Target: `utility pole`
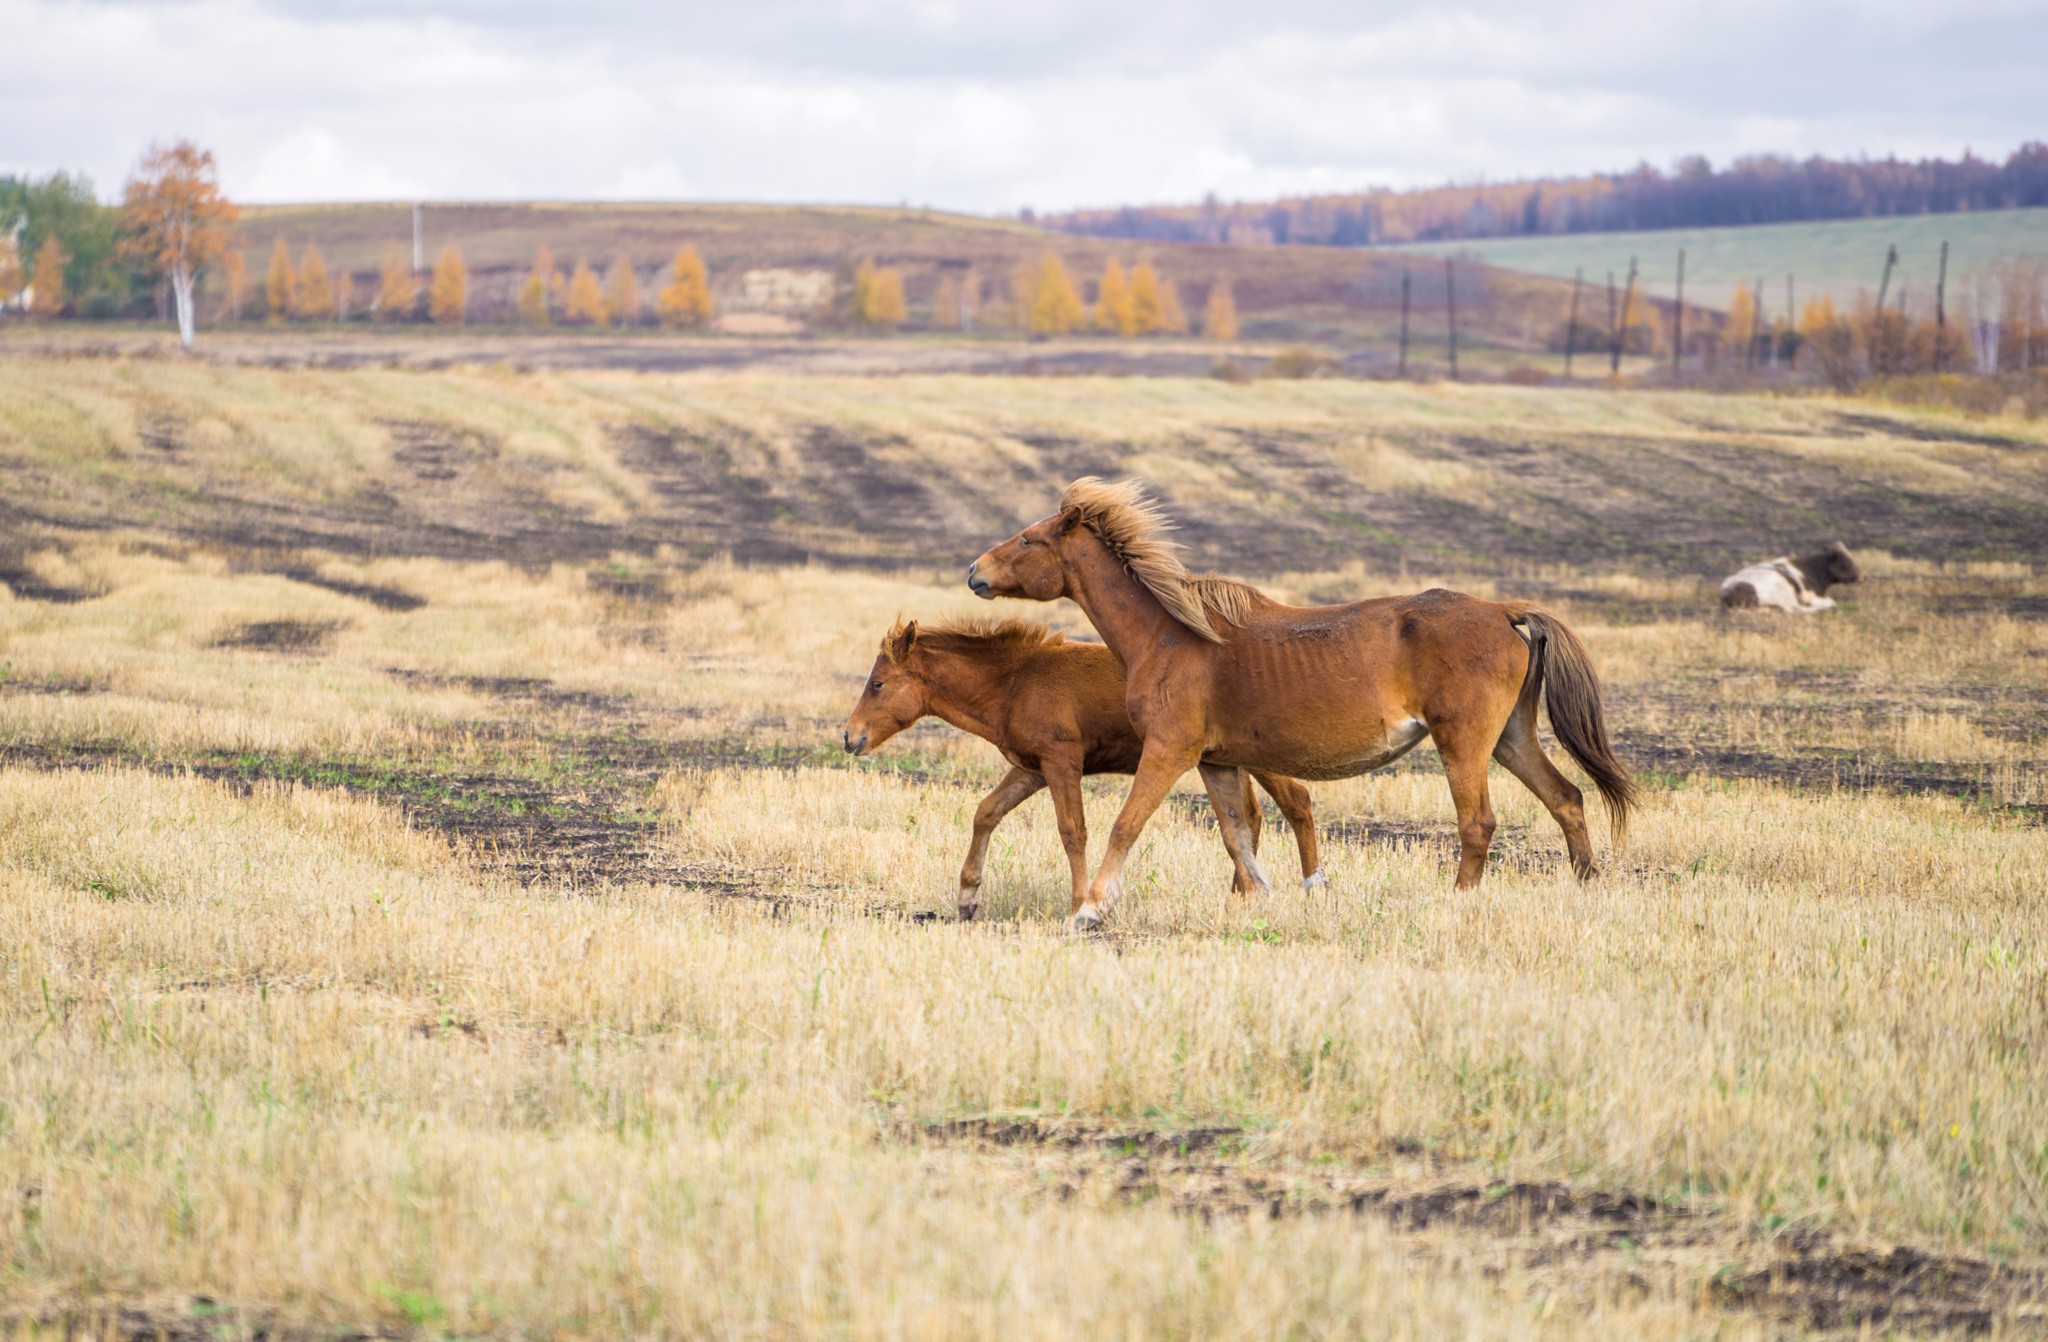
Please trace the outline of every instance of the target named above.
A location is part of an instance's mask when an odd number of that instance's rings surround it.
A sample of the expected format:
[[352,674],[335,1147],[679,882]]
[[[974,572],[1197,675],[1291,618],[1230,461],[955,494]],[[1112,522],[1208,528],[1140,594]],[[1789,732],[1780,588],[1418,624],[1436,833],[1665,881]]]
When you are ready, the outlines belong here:
[[1452,381],[1458,380],[1457,350],[1457,331],[1455,297],[1454,261],[1447,257],[1445,265],[1449,348],[1449,376]]
[[1576,267],[1568,323],[1566,347],[1564,355],[1564,374],[1568,379],[1571,375],[1573,355],[1576,339],[1576,328],[1579,309],[1583,271],[1583,267]]
[[1935,347],[1935,372],[1944,372],[1945,356],[1945,283],[1949,246],[1947,240],[1941,242],[1935,304],[1935,317],[1937,332]]
[[[1607,273],[1607,336],[1611,351],[1618,351],[1617,302],[1617,295],[1614,272],[1610,269]],[[1618,364],[1618,352],[1613,356]]]
[[1745,361],[1745,368],[1753,368],[1757,361],[1758,348],[1763,329],[1763,314],[1762,303],[1763,281],[1759,276],[1753,283],[1752,294],[1752,325],[1749,333]]
[[1674,385],[1679,381],[1683,343],[1685,313],[1683,291],[1685,267],[1685,250],[1680,248],[1677,257],[1676,302],[1672,366],[1672,377]]
[[1898,256],[1896,244],[1888,247],[1875,311],[1881,315],[1884,309],[1890,281]]
[[423,251],[422,204],[415,201],[412,208],[413,248],[413,269],[416,275],[424,269]]
[[1611,344],[1611,376],[1618,378],[1624,335],[1632,307],[1634,290],[1638,273],[1637,260],[1632,255],[1622,296],[1619,322],[1614,328]]
[[1397,377],[1405,378],[1407,370],[1409,333],[1410,299],[1410,272],[1404,268],[1401,279],[1401,308],[1399,350]]

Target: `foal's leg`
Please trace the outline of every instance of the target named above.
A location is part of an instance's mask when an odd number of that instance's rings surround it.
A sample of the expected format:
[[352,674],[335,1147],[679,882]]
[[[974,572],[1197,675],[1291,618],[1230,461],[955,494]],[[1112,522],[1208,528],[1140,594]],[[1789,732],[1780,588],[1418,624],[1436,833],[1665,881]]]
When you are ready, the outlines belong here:
[[1459,862],[1455,887],[1460,890],[1473,888],[1480,884],[1496,823],[1489,796],[1487,769],[1491,742],[1480,739],[1481,732],[1461,724],[1440,730],[1432,723],[1432,732],[1445,767],[1458,820]]
[[1080,758],[1064,759],[1049,754],[1041,757],[1046,783],[1050,790],[1062,845],[1069,861],[1071,886],[1071,907],[1079,908],[1088,882],[1087,851],[1088,836],[1083,795],[1081,790],[1082,762]]
[[1533,701],[1518,706],[1493,751],[1493,756],[1541,800],[1564,833],[1573,870],[1583,880],[1597,874],[1584,815],[1582,791],[1561,774],[1542,750],[1536,733]]
[[1246,819],[1250,833],[1250,850],[1254,855],[1258,853],[1262,837],[1263,812],[1253,788],[1253,776],[1250,771],[1240,770]]
[[1304,890],[1325,885],[1326,879],[1320,868],[1318,839],[1315,828],[1312,805],[1308,789],[1296,780],[1262,772],[1251,774],[1273,798],[1294,835],[1298,846]]
[[1170,744],[1156,735],[1147,740],[1132,787],[1112,829],[1105,854],[1084,900],[1077,902],[1069,922],[1069,931],[1084,932],[1096,927],[1121,893],[1121,875],[1128,853],[1148,821],[1181,776],[1200,761],[1200,743]]
[[1000,782],[979,804],[974,819],[971,843],[960,875],[958,914],[962,921],[971,920],[977,912],[987,846],[993,830],[1010,811],[1046,785],[1046,780],[1039,774],[1013,766]]
[[1235,767],[1202,763],[1200,768],[1225,846],[1232,858],[1235,870],[1233,892],[1271,894],[1271,886],[1256,858],[1256,836],[1247,817],[1247,801],[1251,799],[1248,777]]

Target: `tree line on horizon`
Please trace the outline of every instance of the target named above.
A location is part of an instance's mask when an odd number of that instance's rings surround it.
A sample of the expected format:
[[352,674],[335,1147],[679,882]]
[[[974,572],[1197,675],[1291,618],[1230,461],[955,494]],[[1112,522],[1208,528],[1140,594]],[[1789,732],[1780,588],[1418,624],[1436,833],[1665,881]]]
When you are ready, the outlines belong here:
[[1689,156],[1667,173],[1646,163],[1629,172],[1399,190],[1389,188],[1288,197],[1270,201],[1222,202],[1212,196],[1198,204],[1110,207],[1034,216],[1036,223],[1067,233],[1132,240],[1361,246],[1380,244],[1916,215],[2048,206],[2048,141],[2023,144],[2000,164],[1966,153],[1960,160],[1839,159],[1752,155],[1717,170],[1702,156]]

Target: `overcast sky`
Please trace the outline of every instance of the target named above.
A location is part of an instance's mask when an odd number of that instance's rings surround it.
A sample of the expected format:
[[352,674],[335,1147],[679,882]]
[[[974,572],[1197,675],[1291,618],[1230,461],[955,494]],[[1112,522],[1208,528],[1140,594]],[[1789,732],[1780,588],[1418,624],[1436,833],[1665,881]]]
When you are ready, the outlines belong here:
[[336,0],[0,0],[0,171],[86,170],[108,197],[150,139],[191,135],[217,151],[230,193],[247,201],[516,198],[904,202],[987,212],[1418,184],[1626,167],[1701,151],[1719,164],[1744,152],[1954,154],[1966,147],[2000,158],[2023,140],[2048,137],[2048,0],[1685,0],[1679,3],[1488,0],[1445,6],[1360,0],[724,0],[709,5],[640,0]]

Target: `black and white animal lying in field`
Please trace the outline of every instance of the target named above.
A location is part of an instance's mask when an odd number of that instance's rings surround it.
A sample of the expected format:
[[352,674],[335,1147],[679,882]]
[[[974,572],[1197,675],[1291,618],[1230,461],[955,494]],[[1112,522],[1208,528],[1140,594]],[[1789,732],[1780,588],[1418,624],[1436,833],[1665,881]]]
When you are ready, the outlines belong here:
[[1831,586],[1859,582],[1863,574],[1846,548],[1837,540],[1827,548],[1805,556],[1786,556],[1748,566],[1724,580],[1720,589],[1721,604],[1727,609],[1769,607],[1797,613],[1813,613],[1833,608],[1836,603],[1825,595]]

